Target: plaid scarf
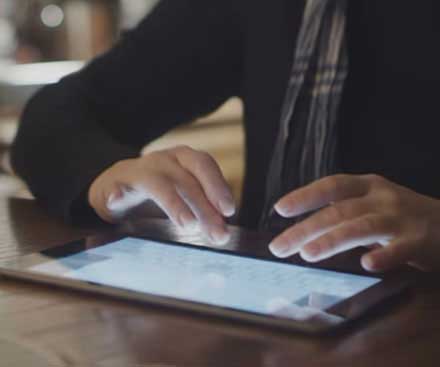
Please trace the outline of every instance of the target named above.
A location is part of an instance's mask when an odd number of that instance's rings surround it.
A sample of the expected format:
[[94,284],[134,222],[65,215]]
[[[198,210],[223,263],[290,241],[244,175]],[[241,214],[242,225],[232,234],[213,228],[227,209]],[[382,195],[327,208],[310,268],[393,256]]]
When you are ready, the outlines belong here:
[[266,189],[265,206],[260,224],[262,228],[282,229],[289,224],[274,213],[273,206],[283,194],[337,172],[337,143],[338,139],[337,120],[344,84],[348,73],[348,59],[346,37],[346,22],[347,0],[307,0],[295,50],[293,66],[282,110],[279,131],[267,178]]

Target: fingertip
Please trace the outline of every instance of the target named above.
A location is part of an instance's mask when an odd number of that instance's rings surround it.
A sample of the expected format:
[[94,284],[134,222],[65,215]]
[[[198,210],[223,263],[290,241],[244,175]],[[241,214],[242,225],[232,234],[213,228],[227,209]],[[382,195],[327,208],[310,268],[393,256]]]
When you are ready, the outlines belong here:
[[361,259],[361,264],[363,268],[367,271],[371,272],[375,271],[375,265],[374,261],[371,257],[370,255],[364,255]]
[[219,247],[223,247],[227,245],[229,243],[231,236],[228,230],[221,230],[223,231],[217,230],[213,230],[209,235],[211,240],[213,244]]
[[123,195],[123,191],[119,188],[116,188],[108,195],[106,204],[109,209],[115,202],[116,202],[122,199]]
[[280,258],[286,258],[290,256],[288,246],[285,244],[284,244],[274,241],[270,243],[268,247],[270,251],[275,257]]
[[119,211],[121,206],[120,203],[122,196],[115,193],[111,193],[107,199],[106,208],[111,212]]
[[143,202],[149,198],[145,193],[139,190],[130,189],[126,188],[121,188],[123,189],[118,190],[109,196],[106,205],[108,210],[116,213],[125,212],[139,205]]
[[291,216],[291,211],[283,201],[279,201],[279,202],[275,204],[274,208],[277,213],[278,214],[283,217],[287,218]]
[[199,224],[196,218],[191,212],[187,211],[183,211],[178,218],[178,225],[185,230],[189,232],[194,233],[198,230]]
[[383,261],[378,260],[378,254],[373,252],[374,253],[369,253],[361,257],[361,264],[364,269],[369,272],[375,273],[383,271],[385,267],[384,268]]
[[108,198],[107,201],[107,205],[108,207],[112,205],[116,199],[116,195],[115,193],[111,193]]
[[320,261],[319,257],[317,254],[313,254],[308,250],[305,249],[300,251],[300,257],[305,261],[311,263],[315,263]]
[[281,257],[282,254],[281,253],[271,242],[268,247],[270,252],[276,257]]
[[220,200],[218,205],[221,212],[225,217],[231,217],[236,214],[236,210],[234,202],[231,200]]

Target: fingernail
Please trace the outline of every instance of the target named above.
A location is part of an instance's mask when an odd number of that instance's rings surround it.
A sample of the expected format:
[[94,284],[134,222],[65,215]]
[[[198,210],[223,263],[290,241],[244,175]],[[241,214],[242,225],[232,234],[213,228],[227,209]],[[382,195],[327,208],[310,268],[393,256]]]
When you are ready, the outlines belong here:
[[280,241],[273,241],[273,242],[269,244],[269,248],[273,255],[274,255],[281,258],[287,257],[289,251],[289,247],[288,243]]
[[118,209],[117,205],[122,196],[123,195],[118,195],[115,193],[111,193],[108,198],[107,201],[107,208],[110,210],[114,210]]
[[180,223],[182,227],[186,230],[190,231],[194,231],[197,230],[198,226],[198,224],[197,220],[193,217],[186,214],[182,214],[179,218]]
[[275,204],[274,208],[278,214],[284,217],[289,217],[291,214],[292,210],[285,205],[284,206],[281,202],[277,202],[279,203]]
[[226,231],[217,229],[210,232],[210,237],[213,242],[217,245],[219,246],[223,246],[226,245],[230,238],[230,234]]
[[219,201],[219,207],[222,213],[225,217],[230,217],[234,215],[235,213],[235,206],[232,200],[225,199]]
[[108,206],[112,205],[114,202],[116,198],[116,195],[113,193],[111,193],[108,198],[107,203]]
[[376,265],[374,261],[371,257],[372,256],[365,255],[367,256],[363,256],[361,260],[361,263],[364,269],[368,271],[374,271],[376,267],[374,266]]
[[304,249],[300,251],[300,255],[303,260],[309,262],[314,262],[318,261],[318,255],[319,255],[316,249]]

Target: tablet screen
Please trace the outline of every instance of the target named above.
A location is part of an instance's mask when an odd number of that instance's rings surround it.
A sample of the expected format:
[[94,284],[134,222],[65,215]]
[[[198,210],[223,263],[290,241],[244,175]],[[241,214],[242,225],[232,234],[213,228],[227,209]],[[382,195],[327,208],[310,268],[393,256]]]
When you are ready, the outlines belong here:
[[324,312],[330,307],[380,282],[379,278],[342,273],[252,258],[177,245],[164,244],[156,241],[128,237],[105,245],[37,265],[30,270],[139,292],[266,315],[287,317],[297,319],[305,319],[314,313]]

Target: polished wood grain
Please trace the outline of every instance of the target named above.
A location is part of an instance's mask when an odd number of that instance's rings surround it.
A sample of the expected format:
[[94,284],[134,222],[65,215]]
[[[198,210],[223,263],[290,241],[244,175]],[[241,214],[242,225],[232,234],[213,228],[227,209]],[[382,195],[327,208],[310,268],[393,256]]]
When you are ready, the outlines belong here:
[[[23,360],[33,359],[35,366],[43,365],[41,360],[47,361],[47,366],[168,366],[214,367],[237,366],[243,367],[314,366],[324,367],[359,366],[371,367],[388,366],[440,366],[440,290],[438,286],[438,275],[430,275],[430,281],[416,284],[400,303],[384,308],[349,329],[330,336],[312,337],[278,332],[200,316],[76,292],[4,279],[0,279],[0,366],[30,365]],[[60,243],[90,235],[104,235],[110,231],[106,228],[78,229],[67,226],[44,213],[32,200],[0,199],[0,259],[10,258],[40,250]],[[162,219],[148,219],[127,224],[119,230],[146,234],[204,245],[208,242],[199,236],[184,234]],[[234,237],[228,247],[232,251],[268,254],[266,247],[270,235],[251,233],[233,227]],[[357,267],[358,261],[356,252],[327,263],[327,266]]]

